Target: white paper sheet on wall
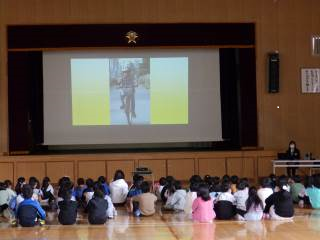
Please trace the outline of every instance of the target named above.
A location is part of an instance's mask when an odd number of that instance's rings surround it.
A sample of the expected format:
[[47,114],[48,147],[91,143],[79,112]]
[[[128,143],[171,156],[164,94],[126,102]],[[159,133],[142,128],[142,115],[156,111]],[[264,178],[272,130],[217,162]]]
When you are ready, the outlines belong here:
[[302,89],[302,93],[320,93],[320,68],[304,68],[302,69],[301,70],[301,79]]

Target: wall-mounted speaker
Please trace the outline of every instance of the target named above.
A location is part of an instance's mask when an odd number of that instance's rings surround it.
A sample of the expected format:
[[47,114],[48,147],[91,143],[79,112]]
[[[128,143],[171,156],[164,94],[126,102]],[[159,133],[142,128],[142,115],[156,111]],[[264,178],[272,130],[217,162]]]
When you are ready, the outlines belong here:
[[273,53],[268,53],[268,78],[269,82],[268,89],[269,93],[278,93],[279,91],[279,67],[280,63],[279,54],[278,52],[271,52]]

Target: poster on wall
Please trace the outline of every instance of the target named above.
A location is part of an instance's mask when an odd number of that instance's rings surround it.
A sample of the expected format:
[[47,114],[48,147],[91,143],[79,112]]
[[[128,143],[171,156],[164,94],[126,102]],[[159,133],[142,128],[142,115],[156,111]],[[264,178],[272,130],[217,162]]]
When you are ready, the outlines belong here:
[[301,79],[302,93],[320,93],[320,68],[302,68],[301,71]]

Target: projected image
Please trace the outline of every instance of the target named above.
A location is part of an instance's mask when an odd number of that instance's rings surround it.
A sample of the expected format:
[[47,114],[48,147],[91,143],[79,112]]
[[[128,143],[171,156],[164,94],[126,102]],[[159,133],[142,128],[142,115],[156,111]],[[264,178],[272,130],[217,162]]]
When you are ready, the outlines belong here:
[[185,125],[189,123],[188,108],[189,101],[188,82],[188,57],[146,57],[118,58],[71,58],[71,88],[72,110],[72,126],[79,126],[140,125],[159,125],[170,124]]
[[110,117],[112,125],[121,125],[144,124],[150,124],[150,62],[149,58],[114,58],[109,60],[110,86]]

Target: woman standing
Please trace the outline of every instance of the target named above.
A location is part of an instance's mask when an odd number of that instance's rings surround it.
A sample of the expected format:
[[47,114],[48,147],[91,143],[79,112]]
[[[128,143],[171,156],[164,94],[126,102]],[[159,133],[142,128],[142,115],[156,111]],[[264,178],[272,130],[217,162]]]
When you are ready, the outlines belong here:
[[[300,153],[299,149],[297,149],[295,141],[290,141],[288,149],[286,152],[288,160],[299,160],[300,158]],[[295,175],[297,167],[287,167],[287,173],[288,177],[296,176]],[[291,163],[286,163],[289,165],[299,165],[299,163],[295,162]]]

